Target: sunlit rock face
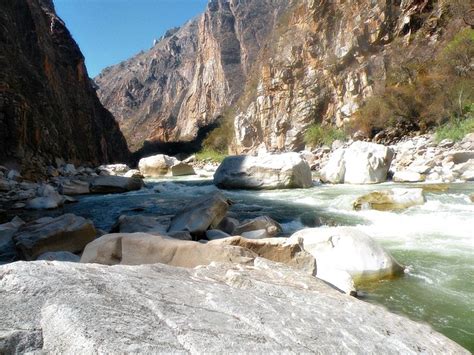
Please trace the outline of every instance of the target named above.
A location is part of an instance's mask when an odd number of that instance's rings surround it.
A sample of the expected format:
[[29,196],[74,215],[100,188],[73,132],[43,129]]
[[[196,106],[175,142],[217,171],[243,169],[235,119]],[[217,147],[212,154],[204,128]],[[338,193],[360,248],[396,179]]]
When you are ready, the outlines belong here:
[[431,57],[450,28],[460,28],[466,25],[460,20],[450,19],[441,23],[440,18],[446,18],[446,6],[434,0],[422,1],[409,0],[398,2],[375,1],[255,0],[211,0],[203,15],[168,33],[149,50],[104,71],[95,79],[99,87],[99,96],[106,107],[110,109],[118,120],[132,148],[139,149],[145,141],[174,142],[195,140],[200,127],[210,126],[222,115],[234,121],[234,143],[231,149],[234,153],[252,153],[263,147],[270,151],[299,150],[304,147],[303,135],[311,123],[318,122],[340,125],[351,120],[354,113],[364,101],[386,83],[388,66],[403,59]]
[[283,0],[211,0],[204,14],[190,21],[180,28],[169,31],[151,49],[115,66],[105,69],[95,80],[99,87],[98,93],[103,103],[117,118],[132,149],[140,148],[145,140],[165,142],[191,141],[196,138],[199,128],[213,123],[222,112],[223,108],[235,102],[242,93],[247,76],[260,50],[264,46],[278,16],[287,7],[287,1]]
[[[410,0],[398,2],[374,1],[321,1],[308,0],[293,2],[281,29],[272,34],[267,57],[272,59],[260,63],[259,80],[253,93],[254,99],[234,119],[237,152],[254,152],[264,144],[268,150],[299,150],[304,148],[304,133],[311,123],[322,122],[339,126],[352,120],[353,114],[365,100],[385,84],[387,77],[387,67],[403,58],[418,57],[432,53],[443,34],[440,22],[445,10],[435,1],[414,1]],[[420,54],[420,46],[425,52]]]
[[84,58],[63,22],[56,14],[51,0],[17,0],[15,1],[1,1],[0,6],[0,106],[0,163],[15,161],[23,165],[23,171],[52,162],[57,157],[77,163],[89,162],[94,164],[117,160],[124,161],[129,157],[126,142],[113,117],[101,104],[89,79],[84,62]]

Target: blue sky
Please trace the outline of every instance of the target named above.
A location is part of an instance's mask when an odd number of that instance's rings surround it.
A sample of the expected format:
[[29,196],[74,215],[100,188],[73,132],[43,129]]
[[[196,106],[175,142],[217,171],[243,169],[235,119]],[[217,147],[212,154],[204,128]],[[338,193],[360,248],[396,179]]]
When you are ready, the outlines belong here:
[[86,64],[90,76],[94,77],[105,67],[115,64],[132,56],[141,50],[145,50],[151,47],[154,38],[158,38],[170,28],[181,25],[204,11],[208,0],[54,0],[55,7],[58,14],[65,22],[68,28],[79,45],[86,60]]

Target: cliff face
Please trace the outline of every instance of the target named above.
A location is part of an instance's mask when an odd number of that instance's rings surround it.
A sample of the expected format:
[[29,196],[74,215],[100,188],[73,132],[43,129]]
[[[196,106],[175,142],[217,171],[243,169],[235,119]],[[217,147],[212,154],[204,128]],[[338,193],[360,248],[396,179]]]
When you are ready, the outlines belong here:
[[398,60],[420,60],[435,53],[447,27],[460,27],[464,24],[458,19],[445,19],[446,5],[441,1],[421,0],[381,1],[306,0],[295,1],[282,34],[274,37],[273,46],[266,48],[270,60],[261,64],[258,84],[254,94],[255,99],[241,111],[234,120],[236,152],[251,152],[262,146],[269,150],[299,150],[304,148],[303,136],[306,130],[312,123],[322,122],[339,126],[352,120],[353,114],[365,100],[386,83],[388,68]]
[[199,128],[205,127],[215,122],[225,107],[235,102],[242,93],[247,76],[277,19],[287,6],[287,0],[211,0],[205,13],[177,30],[170,31],[148,51],[140,54],[118,65],[105,69],[95,80],[99,87],[98,94],[103,104],[112,112],[119,122],[131,148],[136,149],[140,148],[145,140],[164,142],[191,141],[196,138]]
[[322,122],[339,126],[350,121],[361,104],[386,82],[388,68],[400,58],[418,60],[420,56],[429,56],[435,53],[447,27],[466,26],[461,21],[445,18],[447,5],[463,0],[359,0],[355,1],[335,0],[295,0],[291,1],[265,0],[211,0],[205,14],[163,39],[149,51],[105,71],[97,79],[101,101],[116,115],[132,147],[139,148],[144,140],[171,142],[195,140],[199,128],[211,124],[226,111],[227,119],[233,119],[235,140],[231,150],[235,152],[253,152],[263,145],[268,150],[297,150],[304,148],[303,135],[311,123]]
[[53,162],[56,157],[77,163],[96,163],[113,161],[125,161],[129,154],[125,140],[111,114],[103,107],[98,98],[86,71],[82,54],[61,19],[57,17],[51,0],[16,0],[0,2],[0,163],[11,162],[18,162],[24,167],[32,168]]

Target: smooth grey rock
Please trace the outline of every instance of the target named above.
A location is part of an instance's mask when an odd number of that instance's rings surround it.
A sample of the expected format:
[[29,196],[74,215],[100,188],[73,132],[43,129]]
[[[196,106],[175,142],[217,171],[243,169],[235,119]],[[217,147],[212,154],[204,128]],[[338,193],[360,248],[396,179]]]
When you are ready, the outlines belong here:
[[459,164],[464,163],[470,160],[470,159],[474,159],[474,151],[459,151],[451,153],[447,156],[451,158],[453,163],[455,164]]
[[167,226],[163,224],[163,220],[158,218],[148,216],[134,215],[130,216],[126,215],[121,215],[118,220],[112,228],[112,232],[128,233],[141,232],[145,232],[151,234],[163,235],[166,234]]
[[34,198],[26,202],[26,209],[55,209],[63,205],[65,201],[63,197],[50,185],[43,185],[38,188],[37,193],[39,197]]
[[428,326],[388,312],[385,308],[373,305],[339,293],[317,279],[281,264],[257,258],[252,266],[247,266],[215,263],[206,267],[186,269],[161,264],[137,266],[113,266],[37,261],[8,264],[0,267],[0,289],[2,293],[2,310],[0,314],[0,353],[105,354],[140,353],[235,353],[410,354],[469,354],[469,352]]
[[96,193],[120,193],[132,191],[139,190],[143,187],[143,180],[136,178],[130,178],[119,176],[99,176],[94,178],[93,177],[90,187],[91,192]]
[[192,166],[186,163],[182,162],[179,162],[172,166],[171,167],[171,176],[176,176],[195,175],[195,172]]
[[229,207],[229,203],[222,193],[216,192],[209,195],[206,195],[198,199],[176,214],[171,220],[168,232],[185,231],[192,233],[203,233],[210,228],[216,228],[225,216]]
[[36,260],[56,261],[71,262],[79,262],[81,258],[77,255],[70,252],[63,251],[59,251],[57,252],[48,252],[44,253],[39,256],[38,256]]
[[237,219],[229,216],[225,216],[216,228],[230,235],[232,235],[234,231],[240,223]]
[[75,179],[77,180],[75,180],[63,181],[60,186],[59,189],[60,193],[61,193],[65,195],[76,195],[89,194],[90,192],[89,182]]
[[71,214],[66,214],[56,218],[45,217],[24,225],[14,234],[13,239],[18,250],[19,249],[26,260],[34,260],[37,256],[46,252],[55,251],[69,251],[74,253],[82,251],[86,245],[94,239],[96,235],[96,231],[92,222],[82,217]]
[[206,236],[209,240],[213,240],[222,239],[230,237],[230,235],[221,230],[217,229],[213,229],[211,230],[207,230],[206,232]]
[[20,227],[25,223],[22,219],[18,217],[14,217],[10,222],[4,224],[0,224],[0,263],[11,262],[17,258],[17,252],[13,240],[13,236]]
[[214,174],[214,182],[218,187],[232,189],[272,189],[295,188],[308,188],[313,186],[310,165],[297,153],[284,153],[272,155],[268,154],[261,156],[234,156],[226,157]]
[[[280,224],[271,218],[267,216],[260,216],[250,220],[246,220],[234,229],[233,234],[236,235],[241,235],[247,238],[252,239],[271,238],[282,232],[282,228]],[[250,233],[255,231],[260,231],[257,233]]]

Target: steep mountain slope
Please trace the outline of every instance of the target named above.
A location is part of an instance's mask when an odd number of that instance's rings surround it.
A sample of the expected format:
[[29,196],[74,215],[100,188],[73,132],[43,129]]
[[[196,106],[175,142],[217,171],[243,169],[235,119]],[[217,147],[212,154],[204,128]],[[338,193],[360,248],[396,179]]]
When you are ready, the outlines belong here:
[[264,49],[271,60],[260,63],[259,80],[253,93],[245,95],[255,98],[248,104],[244,104],[243,110],[235,119],[235,149],[239,152],[255,151],[260,144],[269,150],[298,150],[304,148],[304,132],[313,123],[322,122],[338,126],[355,120],[354,114],[366,99],[383,87],[388,79],[388,71],[402,62],[411,64],[423,61],[435,55],[445,36],[466,26],[460,15],[452,12],[454,5],[458,11],[469,2],[425,0],[377,1],[362,0],[352,1],[301,0],[295,1],[285,26],[269,42],[273,44]]
[[86,71],[82,54],[62,21],[55,13],[52,0],[17,0],[0,2],[0,163],[15,162],[31,169],[52,162],[57,157],[78,163],[89,162],[94,164],[111,161],[125,161],[129,154],[125,140],[111,114],[101,105]]
[[112,112],[119,122],[130,146],[134,149],[140,148],[145,140],[166,142],[191,141],[196,138],[199,128],[212,124],[222,112],[223,108],[235,102],[242,92],[248,74],[276,21],[287,6],[287,0],[211,0],[204,14],[186,24],[182,28],[170,31],[151,49],[115,66],[105,69],[95,80],[99,87],[98,94],[103,104]]
[[354,120],[354,113],[387,82],[390,69],[403,61],[421,61],[434,55],[446,39],[455,31],[467,26],[462,9],[469,9],[472,0],[289,0],[211,0],[204,14],[176,31],[168,34],[150,50],[103,72],[96,80],[99,86],[99,97],[118,119],[132,147],[137,150],[145,141],[174,142],[195,140],[201,127],[210,127],[223,115],[235,138],[227,145],[235,152],[253,152],[262,146],[268,150],[298,150],[304,147],[304,133],[312,123],[322,123],[340,126]]

